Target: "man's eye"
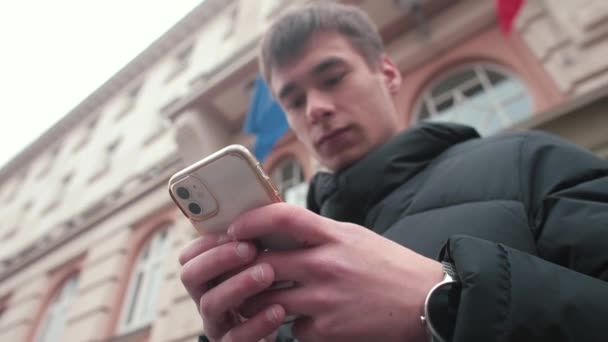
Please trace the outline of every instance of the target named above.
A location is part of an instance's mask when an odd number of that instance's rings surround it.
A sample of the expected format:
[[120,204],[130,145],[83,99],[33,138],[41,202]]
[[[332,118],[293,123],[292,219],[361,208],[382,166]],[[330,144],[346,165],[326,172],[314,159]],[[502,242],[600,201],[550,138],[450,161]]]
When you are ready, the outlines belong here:
[[339,74],[329,78],[324,81],[324,85],[327,87],[332,87],[338,84],[344,78],[345,74],[346,73],[341,73]]
[[298,109],[302,107],[304,105],[305,101],[304,97],[302,96],[298,96],[300,97],[296,97],[290,104],[290,108],[294,109]]

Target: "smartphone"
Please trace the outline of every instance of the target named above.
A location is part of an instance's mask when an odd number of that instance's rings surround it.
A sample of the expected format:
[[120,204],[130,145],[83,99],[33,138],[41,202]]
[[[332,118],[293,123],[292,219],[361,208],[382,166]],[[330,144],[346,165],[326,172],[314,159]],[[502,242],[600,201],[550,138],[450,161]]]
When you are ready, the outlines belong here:
[[[241,214],[252,209],[282,201],[281,196],[254,156],[242,145],[230,145],[191,165],[173,175],[168,182],[170,196],[182,212],[190,221],[199,234],[218,233],[224,233],[232,222]],[[282,234],[261,237],[258,242],[263,249],[289,249],[298,247],[296,242]]]

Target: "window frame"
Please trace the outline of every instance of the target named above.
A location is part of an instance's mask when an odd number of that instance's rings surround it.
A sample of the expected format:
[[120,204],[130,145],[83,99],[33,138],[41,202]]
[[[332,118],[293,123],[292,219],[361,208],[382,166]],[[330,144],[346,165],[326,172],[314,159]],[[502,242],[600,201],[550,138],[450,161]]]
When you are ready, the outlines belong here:
[[[67,277],[55,291],[45,308],[35,336],[34,341],[39,342],[49,342],[58,341],[63,335],[68,324],[70,309],[78,293],[79,273],[72,273]],[[57,322],[62,322],[60,330],[50,330],[52,328],[57,329]],[[50,332],[54,333],[52,335],[44,336]],[[57,321],[58,317],[62,320]]]
[[[433,76],[432,81],[427,84],[420,93],[416,101],[410,120],[410,125],[414,125],[418,123],[429,119],[436,115],[442,115],[436,111],[438,103],[432,94],[434,89],[451,77],[467,70],[472,70],[475,74],[475,79],[482,88],[484,93],[489,97],[487,103],[491,104],[493,112],[497,114],[500,121],[501,131],[519,122],[513,120],[513,116],[507,113],[504,104],[509,103],[517,99],[527,96],[530,101],[531,111],[528,116],[534,115],[534,97],[528,86],[521,77],[509,68],[490,61],[473,61],[453,66]],[[506,99],[497,98],[493,93],[495,87],[488,78],[489,72],[496,72],[508,80],[513,80],[521,85],[522,90]],[[471,81],[469,80],[449,89],[435,97],[440,97],[452,92],[451,100],[455,98],[455,90],[462,88],[462,84]],[[428,113],[428,117],[420,121],[420,115],[424,106]],[[457,105],[467,102],[467,99],[461,99]],[[457,94],[462,96],[463,89]],[[456,107],[453,104],[450,108]]]
[[[273,183],[277,188],[282,197],[284,196],[287,190],[300,184],[305,182],[304,170],[299,160],[294,156],[285,156],[280,159],[271,170],[270,175]],[[290,180],[286,180],[283,176],[284,176],[284,171],[287,166],[291,167],[292,177]],[[279,173],[281,174],[281,178],[279,181],[275,175]],[[297,178],[302,179],[299,181],[293,181]],[[297,173],[301,177],[294,177]],[[285,188],[285,183],[290,184]]]
[[184,45],[183,45],[173,54],[170,69],[165,78],[164,82],[169,83],[180,75],[189,67],[192,62],[192,60],[196,46],[194,42],[191,41]]
[[[130,333],[150,325],[156,317],[156,307],[158,304],[158,293],[162,285],[165,272],[164,263],[170,248],[169,243],[169,236],[170,228],[173,224],[171,221],[160,225],[144,242],[138,250],[133,264],[131,268],[124,298],[120,312],[118,326],[118,333],[122,335]],[[164,235],[162,245],[159,246],[159,238]],[[150,298],[157,298],[151,303]],[[156,268],[157,273],[151,273]],[[136,280],[141,276],[141,281]],[[154,274],[157,276],[151,280]],[[150,287],[150,281],[152,281],[152,287]],[[147,297],[148,301],[144,302]]]
[[[269,173],[272,181],[284,201],[288,201],[289,197],[288,194],[291,194],[293,201],[288,202],[302,207],[306,207],[305,194],[302,196],[300,187],[304,186],[308,190],[308,185],[305,170],[299,158],[292,154],[279,157],[278,160],[272,167]],[[284,179],[284,174],[286,167],[291,167],[291,180]],[[280,174],[280,179],[276,176]]]
[[77,153],[83,149],[89,142],[91,138],[98,123],[99,117],[95,115],[92,119],[88,119],[87,123],[83,126],[86,126],[79,129],[82,130],[77,134],[81,134],[77,138],[75,145],[71,148],[71,153]]
[[2,297],[0,297],[0,324],[2,324],[2,318],[4,317],[8,310],[9,306],[9,301],[11,297],[12,294],[10,293]]
[[145,84],[145,81],[139,81],[128,87],[122,96],[124,102],[121,108],[114,117],[114,122],[117,123],[129,114],[132,113],[137,103],[141,96],[142,90]]

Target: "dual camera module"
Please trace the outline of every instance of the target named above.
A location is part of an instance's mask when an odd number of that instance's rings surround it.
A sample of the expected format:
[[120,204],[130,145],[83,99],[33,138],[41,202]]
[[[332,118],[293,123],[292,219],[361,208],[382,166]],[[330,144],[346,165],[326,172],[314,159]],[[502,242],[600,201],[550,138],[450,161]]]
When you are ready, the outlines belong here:
[[[188,203],[188,209],[192,214],[197,215],[201,215],[203,211],[202,207],[197,203],[194,201],[192,201]],[[186,200],[190,199],[191,195],[189,191],[184,187],[177,187],[176,192],[177,196],[184,200]]]

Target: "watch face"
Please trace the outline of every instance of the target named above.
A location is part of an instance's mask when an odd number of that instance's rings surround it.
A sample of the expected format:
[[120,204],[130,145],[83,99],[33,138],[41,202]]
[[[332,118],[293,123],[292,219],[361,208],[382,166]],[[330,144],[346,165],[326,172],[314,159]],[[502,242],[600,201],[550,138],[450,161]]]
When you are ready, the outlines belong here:
[[431,294],[428,299],[427,310],[428,310],[426,320],[427,318],[428,325],[434,335],[438,335],[443,340],[450,341],[452,336],[456,320],[456,316],[460,291],[459,292],[460,284],[453,282],[448,282],[440,285]]

